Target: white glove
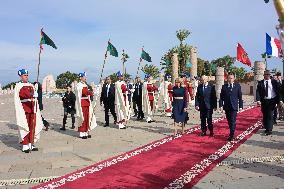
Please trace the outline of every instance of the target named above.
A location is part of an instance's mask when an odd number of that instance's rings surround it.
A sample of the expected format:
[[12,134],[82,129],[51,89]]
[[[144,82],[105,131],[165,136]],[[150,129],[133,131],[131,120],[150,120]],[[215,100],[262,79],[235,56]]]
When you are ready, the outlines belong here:
[[38,90],[38,84],[37,82],[34,86],[36,91]]
[[34,92],[33,96],[34,98],[38,98],[38,93],[36,92]]

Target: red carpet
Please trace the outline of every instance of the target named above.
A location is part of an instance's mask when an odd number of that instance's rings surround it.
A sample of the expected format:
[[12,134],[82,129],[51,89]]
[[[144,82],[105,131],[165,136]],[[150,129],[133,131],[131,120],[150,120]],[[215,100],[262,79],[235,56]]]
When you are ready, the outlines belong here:
[[245,110],[238,114],[236,131],[234,140],[230,142],[227,141],[229,130],[226,119],[216,120],[214,126],[215,138],[197,136],[200,134],[200,127],[197,126],[188,130],[186,134],[182,136],[172,137],[168,137],[113,158],[104,161],[46,183],[39,185],[33,188],[77,188],[88,189],[99,188],[123,188],[127,189],[132,188],[190,188],[194,185],[220,162],[227,157],[262,126],[261,119],[261,113],[259,108],[256,107]]

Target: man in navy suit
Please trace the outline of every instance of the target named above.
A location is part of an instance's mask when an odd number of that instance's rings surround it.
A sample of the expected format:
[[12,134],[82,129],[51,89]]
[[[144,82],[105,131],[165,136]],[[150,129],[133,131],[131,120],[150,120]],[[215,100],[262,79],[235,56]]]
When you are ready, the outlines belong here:
[[216,95],[215,86],[212,85],[208,83],[208,77],[204,75],[201,78],[201,84],[197,86],[197,91],[195,99],[195,107],[197,111],[200,111],[201,126],[201,130],[202,130],[201,136],[206,136],[207,127],[206,124],[206,119],[207,121],[208,128],[210,132],[210,137],[213,137],[214,133],[213,132],[213,125],[212,120],[213,108],[216,112],[217,104],[217,99]]
[[257,103],[260,107],[261,104],[261,108],[263,115],[263,125],[265,129],[265,135],[270,135],[272,134],[273,124],[273,116],[274,110],[277,104],[278,104],[283,107],[282,96],[280,92],[280,86],[276,80],[270,78],[270,72],[271,71],[267,70],[264,73],[264,80],[259,81],[257,86],[256,93],[256,99]]
[[104,127],[110,126],[109,125],[109,111],[110,111],[114,118],[114,123],[116,123],[117,119],[117,117],[115,111],[115,85],[111,82],[111,78],[107,76],[106,81],[102,88],[100,99],[100,104],[104,103],[105,113],[105,123]]
[[221,111],[225,110],[226,117],[229,125],[230,131],[229,138],[228,136],[228,141],[232,141],[234,137],[234,135],[236,124],[236,118],[238,110],[238,109],[242,110],[243,108],[243,104],[241,87],[238,83],[234,83],[235,78],[234,74],[230,73],[229,72],[227,79],[228,83],[223,85],[221,91],[220,95],[219,106]]

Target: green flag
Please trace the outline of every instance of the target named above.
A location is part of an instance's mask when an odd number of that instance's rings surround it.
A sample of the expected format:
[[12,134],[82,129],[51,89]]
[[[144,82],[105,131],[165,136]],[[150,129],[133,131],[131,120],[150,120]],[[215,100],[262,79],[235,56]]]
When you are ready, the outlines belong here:
[[108,43],[107,51],[111,52],[110,53],[110,55],[117,57],[118,57],[118,52],[114,46],[109,42]]
[[42,44],[45,44],[50,46],[56,49],[57,49],[56,45],[55,44],[43,31],[42,29],[41,31],[41,36],[40,45],[40,49],[43,49]]
[[150,55],[142,49],[141,58],[142,59],[143,59],[148,62],[152,62]]

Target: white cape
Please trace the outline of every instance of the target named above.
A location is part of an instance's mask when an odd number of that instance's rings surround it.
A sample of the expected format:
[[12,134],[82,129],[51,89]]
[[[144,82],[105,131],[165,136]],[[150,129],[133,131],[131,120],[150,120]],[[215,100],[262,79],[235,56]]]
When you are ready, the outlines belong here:
[[[82,111],[81,100],[82,94],[82,90],[84,87],[88,87],[85,83],[79,82],[76,87],[75,93],[76,97],[76,101],[75,105],[76,107],[76,111],[78,127],[80,127],[82,124],[84,120],[83,112]],[[92,101],[90,100],[90,96],[88,96],[90,102],[89,111],[89,129],[88,131],[92,130],[96,127],[97,127],[95,112],[94,114],[93,109]]]
[[130,119],[130,111],[128,97],[126,93],[126,104],[125,106],[124,98],[121,87],[122,84],[125,84],[126,86],[125,82],[121,81],[117,81],[116,83],[115,81],[115,109],[117,116],[117,122],[124,120],[126,121]]
[[168,86],[172,83],[168,81],[165,81],[164,88],[165,93],[164,91],[165,96],[164,94],[165,109],[167,109],[171,108],[171,103],[168,91]]
[[[148,94],[147,85],[149,84],[146,80],[143,84],[142,93],[142,102],[143,112],[144,112],[146,116],[151,116],[152,114],[151,107]],[[154,107],[152,108],[155,108],[155,99],[154,97],[154,101],[153,105]]]
[[[27,86],[32,86],[34,90],[35,92],[35,90],[34,86],[30,83],[19,83],[21,82],[17,83],[16,84],[14,91],[14,99],[16,115],[16,124],[18,125],[19,135],[19,141],[22,142],[25,136],[29,133],[29,129],[26,117],[22,104],[20,100],[19,93],[22,87]],[[36,103],[35,104],[34,110],[36,110],[36,125],[35,129],[34,142],[36,142],[38,141],[40,137],[40,133],[43,127],[43,124],[40,111],[39,109],[39,105],[40,104]]]

